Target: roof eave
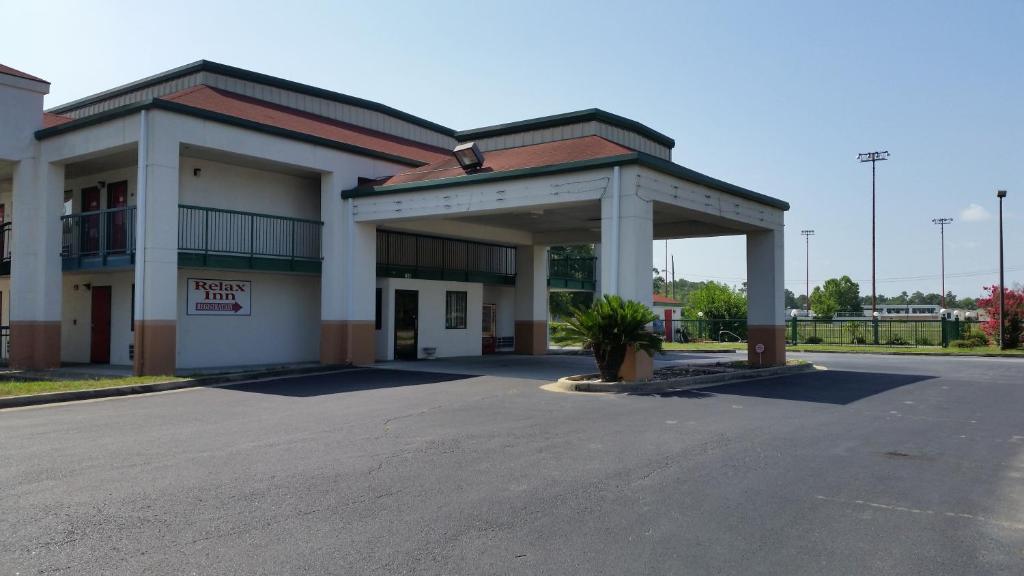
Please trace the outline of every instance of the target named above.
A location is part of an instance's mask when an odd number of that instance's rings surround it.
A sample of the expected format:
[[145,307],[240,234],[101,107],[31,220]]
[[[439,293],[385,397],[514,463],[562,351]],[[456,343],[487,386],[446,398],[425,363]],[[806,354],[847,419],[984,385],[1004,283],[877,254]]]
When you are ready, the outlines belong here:
[[631,153],[586,160],[575,161],[559,164],[498,172],[471,174],[433,180],[390,185],[360,186],[342,191],[341,198],[355,198],[380,194],[403,193],[443,187],[452,187],[568,172],[619,165],[635,164],[730,194],[785,211],[791,209],[788,202],[743,188],[711,177],[673,163],[642,152]]
[[380,103],[293,81],[207,60],[200,60],[176,68],[45,110],[52,113],[61,113],[103,100],[197,72],[204,71],[262,84],[326,99],[374,111],[454,138],[455,130]]
[[596,108],[592,108],[559,114],[460,131],[455,132],[454,136],[460,141],[466,141],[558,126],[574,123],[592,121],[599,121],[632,131],[671,149],[676,145],[674,139],[637,121]]
[[35,132],[35,138],[40,141],[48,138],[136,113],[148,109],[159,109],[256,131],[268,134],[306,142],[334,149],[372,157],[412,167],[420,167],[429,163],[423,161],[400,156],[304,133],[273,126],[161,99],[152,99],[123,106],[52,127],[41,129]]

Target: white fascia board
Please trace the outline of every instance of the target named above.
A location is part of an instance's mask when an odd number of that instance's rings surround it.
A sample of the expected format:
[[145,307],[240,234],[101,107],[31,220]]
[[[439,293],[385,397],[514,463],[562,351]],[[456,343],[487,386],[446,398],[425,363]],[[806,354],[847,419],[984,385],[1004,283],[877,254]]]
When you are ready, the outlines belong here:
[[429,217],[452,217],[518,211],[597,200],[605,194],[610,182],[608,169],[576,172],[548,176],[532,177],[481,184],[434,188],[412,192],[399,192],[353,198],[355,219],[364,222],[380,222]]
[[761,229],[777,230],[783,228],[784,218],[784,210],[762,204],[655,171],[641,167],[638,174],[637,186],[638,194],[645,199],[669,204],[716,217]]
[[28,91],[43,95],[49,94],[50,86],[48,83],[29,79],[0,72],[0,85]]

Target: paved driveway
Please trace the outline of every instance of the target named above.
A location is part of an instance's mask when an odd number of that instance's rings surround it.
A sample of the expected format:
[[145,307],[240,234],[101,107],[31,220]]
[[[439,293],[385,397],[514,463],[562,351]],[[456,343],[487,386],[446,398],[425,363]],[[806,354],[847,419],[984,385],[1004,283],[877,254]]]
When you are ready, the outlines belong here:
[[1024,565],[1024,385],[1020,360],[819,356],[831,371],[726,386],[664,398],[546,393],[531,379],[371,369],[250,384],[0,412],[0,574],[763,574],[1020,574]]

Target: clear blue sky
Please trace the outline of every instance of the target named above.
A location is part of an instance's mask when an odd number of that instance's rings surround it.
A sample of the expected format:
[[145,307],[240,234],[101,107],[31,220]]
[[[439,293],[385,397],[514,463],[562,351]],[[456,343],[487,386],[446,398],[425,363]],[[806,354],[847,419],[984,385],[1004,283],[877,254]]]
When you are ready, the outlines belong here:
[[[47,105],[54,105],[199,59],[210,59],[375,100],[458,129],[469,128],[596,106],[635,119],[677,139],[675,162],[792,203],[787,217],[787,286],[800,294],[804,277],[803,227],[817,229],[811,252],[812,281],[848,273],[870,294],[870,167],[856,162],[856,153],[887,148],[893,159],[879,165],[879,293],[938,292],[939,239],[932,217],[955,217],[947,232],[947,287],[960,295],[978,295],[981,285],[996,282],[995,189],[1009,189],[1006,209],[1008,281],[1024,280],[1024,0],[860,2],[444,2],[234,2],[61,2],[0,0],[5,26],[0,38],[0,61],[53,82]],[[740,283],[746,274],[741,238],[673,241],[677,276]],[[655,246],[655,264],[662,266],[663,248]]]

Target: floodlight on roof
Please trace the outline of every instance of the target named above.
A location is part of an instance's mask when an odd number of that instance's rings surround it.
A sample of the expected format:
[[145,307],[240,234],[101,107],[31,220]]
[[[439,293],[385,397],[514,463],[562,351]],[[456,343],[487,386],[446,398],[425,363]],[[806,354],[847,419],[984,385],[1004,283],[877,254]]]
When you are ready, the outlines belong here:
[[458,145],[454,148],[453,153],[459,164],[467,172],[480,168],[484,162],[484,156],[475,142],[469,142]]

